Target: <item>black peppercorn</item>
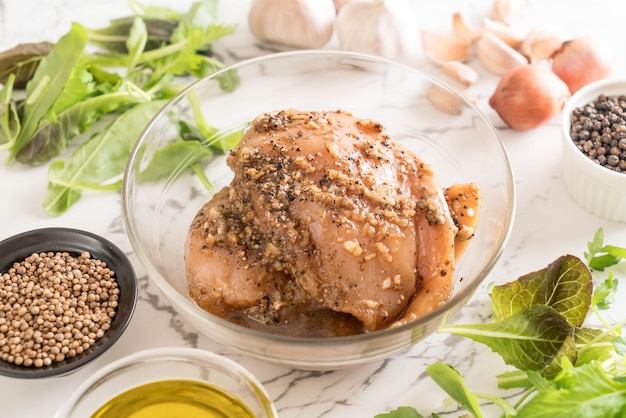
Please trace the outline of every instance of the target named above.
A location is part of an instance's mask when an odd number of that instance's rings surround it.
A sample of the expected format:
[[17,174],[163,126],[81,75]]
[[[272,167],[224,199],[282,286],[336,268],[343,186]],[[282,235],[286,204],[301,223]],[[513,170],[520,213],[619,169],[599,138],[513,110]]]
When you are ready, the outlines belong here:
[[576,147],[593,161],[611,170],[626,174],[626,96],[608,96],[600,93],[597,99],[583,106],[573,109],[571,119],[570,136]]

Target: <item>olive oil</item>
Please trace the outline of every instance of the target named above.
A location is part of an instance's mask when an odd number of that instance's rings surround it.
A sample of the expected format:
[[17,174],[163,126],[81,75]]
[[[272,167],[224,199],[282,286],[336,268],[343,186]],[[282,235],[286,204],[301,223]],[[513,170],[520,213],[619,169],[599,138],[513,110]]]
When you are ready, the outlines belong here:
[[188,417],[201,418],[254,418],[254,414],[243,402],[224,390],[208,383],[190,380],[164,380],[139,386],[122,393],[110,400],[96,411],[91,418],[184,418]]

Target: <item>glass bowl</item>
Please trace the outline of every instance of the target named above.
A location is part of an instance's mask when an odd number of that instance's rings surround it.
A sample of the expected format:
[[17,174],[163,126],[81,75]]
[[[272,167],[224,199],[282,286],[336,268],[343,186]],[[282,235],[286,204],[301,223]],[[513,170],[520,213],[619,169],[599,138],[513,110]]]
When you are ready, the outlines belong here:
[[[166,347],[143,350],[119,359],[99,370],[84,381],[61,406],[54,418],[112,417],[125,416],[151,416],[150,411],[159,410],[159,416],[165,416],[164,409],[170,411],[176,416],[217,417],[228,417],[232,416],[266,418],[274,418],[278,416],[271,399],[262,385],[249,371],[228,358],[202,350],[191,348]],[[142,395],[130,401],[120,402],[115,406],[109,402],[137,388],[144,388]],[[145,389],[147,385],[182,381],[183,389],[175,385],[168,386],[156,395]],[[198,385],[208,392],[202,392],[204,399],[191,398],[192,392],[190,388]],[[212,392],[212,388],[217,388],[218,392]],[[109,410],[102,408],[106,404]]]
[[[298,51],[270,55],[237,64],[192,84],[163,108],[146,127],[133,149],[124,177],[123,208],[127,232],[138,257],[152,278],[179,313],[202,333],[217,342],[257,358],[293,368],[324,370],[357,365],[379,360],[405,350],[434,332],[460,310],[495,264],[510,233],[515,205],[514,181],[508,157],[496,130],[476,107],[459,94],[433,78],[413,68],[386,60],[362,54],[322,51]],[[472,182],[480,185],[482,196],[481,215],[475,234],[457,268],[453,295],[444,305],[408,325],[352,336],[325,338],[301,338],[270,334],[245,328],[221,319],[199,308],[187,294],[184,252],[187,231],[196,213],[211,196],[232,180],[232,171],[225,165],[225,154],[215,153],[197,162],[194,170],[188,169],[198,154],[181,151],[177,164],[160,164],[154,169],[164,150],[178,141],[177,120],[193,121],[193,107],[190,103],[199,103],[206,122],[220,131],[221,145],[229,145],[231,134],[244,128],[256,117],[265,112],[292,108],[304,110],[345,110],[360,118],[372,118],[383,124],[390,135],[412,150],[423,160],[431,164],[441,186]],[[233,92],[225,92],[219,87],[223,77],[238,77],[240,84]],[[211,192],[201,183],[202,172],[211,184]]]
[[91,232],[68,228],[53,227],[27,231],[3,240],[0,244],[0,275],[6,273],[16,262],[20,262],[34,253],[49,252],[66,252],[75,257],[86,251],[90,253],[90,258],[104,261],[109,268],[114,271],[119,290],[118,307],[109,329],[86,350],[76,355],[43,367],[25,366],[0,360],[0,374],[21,379],[43,378],[66,375],[77,370],[96,358],[112,347],[125,331],[132,317],[137,302],[138,288],[136,277],[132,264],[121,249],[111,242]]

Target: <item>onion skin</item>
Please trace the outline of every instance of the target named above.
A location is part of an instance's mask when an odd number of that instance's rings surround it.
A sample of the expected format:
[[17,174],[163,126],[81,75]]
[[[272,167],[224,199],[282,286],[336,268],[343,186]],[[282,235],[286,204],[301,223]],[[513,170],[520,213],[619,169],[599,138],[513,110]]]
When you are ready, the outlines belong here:
[[606,78],[611,74],[611,66],[608,51],[601,45],[593,40],[585,38],[577,38],[563,42],[560,48],[556,50],[552,56],[552,71],[564,81],[568,86],[572,94],[591,82]]
[[548,69],[534,64],[527,64],[513,69],[502,76],[493,94],[489,100],[489,104],[499,115],[508,126],[514,129],[522,131],[534,129],[546,123],[560,111],[562,110],[570,95],[568,87],[561,79]]

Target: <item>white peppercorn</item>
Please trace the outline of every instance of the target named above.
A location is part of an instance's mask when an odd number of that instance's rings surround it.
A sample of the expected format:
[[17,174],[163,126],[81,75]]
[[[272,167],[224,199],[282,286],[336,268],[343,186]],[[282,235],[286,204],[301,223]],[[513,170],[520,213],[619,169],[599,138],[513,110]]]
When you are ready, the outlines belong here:
[[44,367],[78,355],[86,350],[105,334],[110,327],[115,314],[119,297],[118,285],[113,272],[100,260],[92,259],[87,251],[75,257],[67,252],[42,252],[33,254],[14,264],[6,273],[0,275],[0,360],[25,367]]

